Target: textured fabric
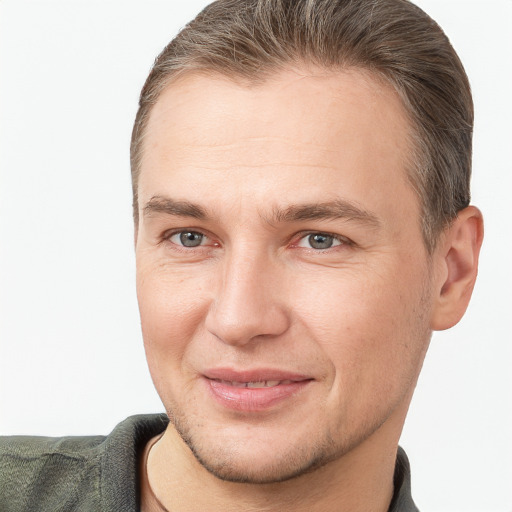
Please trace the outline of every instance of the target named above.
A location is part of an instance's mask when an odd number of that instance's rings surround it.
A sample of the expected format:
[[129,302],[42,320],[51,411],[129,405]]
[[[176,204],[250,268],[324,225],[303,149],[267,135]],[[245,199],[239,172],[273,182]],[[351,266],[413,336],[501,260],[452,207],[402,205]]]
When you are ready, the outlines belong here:
[[419,512],[412,498],[411,492],[410,469],[409,461],[405,452],[401,447],[398,447],[397,459],[396,461],[394,479],[394,494],[390,505],[389,512]]
[[164,430],[168,421],[165,415],[132,416],[122,422],[107,436],[73,437],[53,438],[22,436],[0,437],[0,512],[134,512],[138,511],[139,493],[137,464],[139,456],[148,440]]
[[[138,464],[146,443],[153,437],[165,430],[169,419],[164,415],[141,415],[131,417],[122,422],[107,436],[71,437],[55,438],[23,436],[0,437],[0,512],[138,512],[140,498]],[[411,497],[409,464],[404,451],[399,447],[395,472],[395,491],[389,512],[418,512]]]

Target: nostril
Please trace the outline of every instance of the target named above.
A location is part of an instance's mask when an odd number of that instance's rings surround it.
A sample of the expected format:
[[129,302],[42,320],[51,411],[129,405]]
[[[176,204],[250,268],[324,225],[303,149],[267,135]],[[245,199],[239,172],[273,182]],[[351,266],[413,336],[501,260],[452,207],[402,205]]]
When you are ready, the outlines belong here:
[[218,339],[224,343],[232,345],[244,345],[248,343],[254,342],[276,337],[282,334],[288,329],[289,325],[288,319],[285,313],[274,307],[260,313],[246,309],[243,311],[239,308],[235,317],[233,310],[228,314],[217,309],[209,312],[206,321],[206,327],[208,331]]

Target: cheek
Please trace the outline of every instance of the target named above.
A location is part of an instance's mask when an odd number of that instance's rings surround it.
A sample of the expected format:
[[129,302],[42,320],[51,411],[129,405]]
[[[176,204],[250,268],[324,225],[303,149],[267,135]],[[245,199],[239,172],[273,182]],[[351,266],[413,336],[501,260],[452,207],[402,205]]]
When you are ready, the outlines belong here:
[[317,279],[314,286],[304,286],[298,290],[300,314],[301,321],[314,338],[327,358],[331,360],[335,369],[333,390],[350,388],[352,396],[358,397],[362,391],[371,389],[376,395],[395,394],[415,377],[419,370],[429,336],[428,316],[425,312],[425,297],[424,275],[416,272],[405,282],[397,264],[395,272],[373,273],[368,267],[364,273],[339,271],[323,282]]
[[169,367],[180,367],[185,357],[189,343],[197,331],[203,324],[207,303],[204,286],[200,284],[200,280],[192,279],[184,272],[171,272],[168,268],[155,266],[151,268],[141,265],[137,268],[137,294],[141,319],[141,324],[145,348],[149,366],[154,379],[159,375],[169,371]]
[[355,338],[368,338],[362,334],[378,333],[381,329],[396,331],[405,305],[411,298],[402,297],[396,285],[390,284],[394,281],[390,276],[386,278],[367,270],[363,272],[347,271],[341,269],[322,275],[318,272],[312,280],[307,277],[295,288],[296,308],[303,322],[319,335],[319,339],[332,342],[339,340],[343,346],[349,347],[352,343],[356,343]]

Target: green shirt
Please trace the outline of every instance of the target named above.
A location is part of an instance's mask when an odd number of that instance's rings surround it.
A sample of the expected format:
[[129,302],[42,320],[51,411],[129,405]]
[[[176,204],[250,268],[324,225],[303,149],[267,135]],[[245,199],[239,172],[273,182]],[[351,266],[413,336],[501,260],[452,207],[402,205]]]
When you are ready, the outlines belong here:
[[[138,512],[140,497],[138,469],[140,456],[147,442],[166,428],[168,420],[164,414],[132,416],[119,424],[108,436],[64,437],[58,438],[23,436],[0,437],[0,511],[5,512]],[[418,512],[411,498],[409,464],[404,451],[399,447],[395,473],[395,491],[389,512]]]

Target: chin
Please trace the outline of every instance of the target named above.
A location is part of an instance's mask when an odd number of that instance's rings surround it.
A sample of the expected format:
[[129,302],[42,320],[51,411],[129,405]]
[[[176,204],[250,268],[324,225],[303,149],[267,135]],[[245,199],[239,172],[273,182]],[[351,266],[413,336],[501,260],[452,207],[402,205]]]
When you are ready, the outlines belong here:
[[351,446],[338,446],[330,436],[326,435],[321,439],[314,440],[309,436],[291,438],[282,433],[272,436],[276,438],[273,443],[268,432],[252,433],[237,441],[233,440],[233,432],[225,432],[215,435],[214,430],[210,428],[208,433],[198,431],[170,416],[175,429],[188,447],[199,464],[218,479],[235,483],[256,484],[271,484],[292,480],[315,470],[338,458],[351,449]]
[[276,460],[276,456],[272,461],[260,461],[250,455],[224,454],[224,458],[219,458],[219,452],[210,454],[206,453],[199,453],[195,447],[190,447],[198,462],[211,474],[221,480],[237,483],[254,484],[274,484],[294,479],[318,469],[337,457],[324,454],[309,456],[305,453],[298,453],[296,449]]

